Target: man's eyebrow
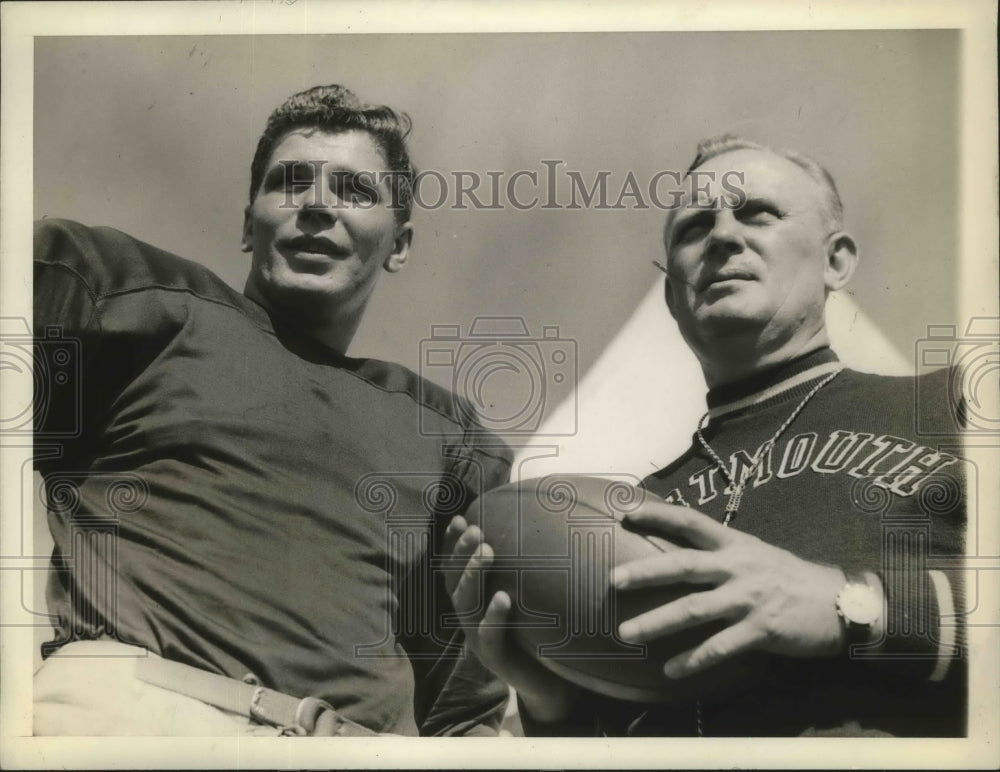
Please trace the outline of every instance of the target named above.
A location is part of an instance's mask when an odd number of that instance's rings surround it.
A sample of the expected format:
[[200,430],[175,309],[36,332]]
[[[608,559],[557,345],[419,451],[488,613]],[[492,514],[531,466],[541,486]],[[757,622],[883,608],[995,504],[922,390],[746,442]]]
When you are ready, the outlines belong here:
[[349,164],[341,163],[335,163],[321,159],[278,159],[269,167],[268,172],[286,168],[293,168],[297,170],[306,168],[311,171],[318,168],[322,174],[333,173],[343,173],[356,174],[373,173],[377,170],[361,169]]
[[265,173],[267,176],[280,175],[290,171],[298,174],[304,172],[312,173],[315,167],[308,161],[289,159],[279,159],[267,168]]
[[714,217],[714,210],[710,209],[701,209],[694,207],[688,207],[676,211],[665,226],[664,238],[666,244],[671,245],[676,242],[682,228],[691,221],[701,217]]
[[691,206],[678,210],[671,220],[669,229],[673,230],[679,224],[684,224],[691,220],[705,216],[714,216],[716,208],[698,207]]
[[784,211],[785,207],[780,204],[773,198],[764,194],[747,196],[739,207],[736,207],[737,210],[753,207],[768,207],[773,208],[779,211]]

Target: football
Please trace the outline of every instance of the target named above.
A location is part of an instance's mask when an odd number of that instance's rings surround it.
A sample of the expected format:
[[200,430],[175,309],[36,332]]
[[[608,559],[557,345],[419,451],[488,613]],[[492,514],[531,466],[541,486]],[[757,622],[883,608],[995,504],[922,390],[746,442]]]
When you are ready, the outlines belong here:
[[613,591],[609,582],[612,567],[683,546],[623,528],[622,517],[633,510],[670,506],[644,490],[621,480],[579,475],[554,475],[509,484],[486,492],[469,511],[468,519],[479,524],[496,557],[485,578],[484,604],[496,591],[505,590],[513,601],[508,626],[515,642],[557,675],[586,689],[614,698],[659,703],[696,698],[745,685],[759,668],[754,657],[739,657],[688,678],[670,679],[662,672],[663,664],[674,655],[691,648],[722,628],[722,622],[699,626],[644,644],[627,643],[616,635],[620,622],[703,588],[686,583],[634,590]]

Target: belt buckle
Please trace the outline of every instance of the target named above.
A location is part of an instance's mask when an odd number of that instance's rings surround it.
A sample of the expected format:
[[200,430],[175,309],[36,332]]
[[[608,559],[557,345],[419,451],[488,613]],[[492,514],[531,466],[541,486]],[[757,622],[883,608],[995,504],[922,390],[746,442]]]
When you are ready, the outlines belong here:
[[290,715],[290,707],[281,708],[277,705],[271,705],[269,710],[269,689],[259,686],[252,693],[249,703],[249,715],[255,722],[277,727],[283,736],[311,736],[315,734],[319,717],[328,712],[333,720],[333,726],[328,729],[324,727],[323,735],[335,736],[344,734],[344,727],[349,723],[335,711],[329,703],[315,697],[304,697],[295,706],[294,715]]
[[308,734],[312,734],[316,727],[316,722],[319,715],[328,710],[333,711],[332,707],[324,701],[314,697],[305,697],[299,703],[296,710],[294,724],[304,730]]
[[252,693],[249,703],[249,713],[251,718],[261,724],[274,726],[274,721],[269,718],[263,705],[263,699],[265,695],[265,688],[261,686],[257,686]]

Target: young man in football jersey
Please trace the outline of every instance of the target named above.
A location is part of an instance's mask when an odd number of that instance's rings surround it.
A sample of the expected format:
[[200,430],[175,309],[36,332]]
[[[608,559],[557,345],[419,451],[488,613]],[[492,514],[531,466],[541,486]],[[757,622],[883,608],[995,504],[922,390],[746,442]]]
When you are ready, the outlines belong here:
[[[115,230],[50,219],[37,224],[35,247],[35,325],[40,353],[62,346],[79,373],[78,395],[51,383],[36,429],[36,463],[45,480],[54,544],[48,599],[57,632],[34,683],[35,735],[418,735],[496,734],[509,690],[472,658],[460,658],[461,636],[441,621],[451,610],[450,597],[429,566],[448,521],[474,497],[509,478],[510,453],[480,430],[466,405],[397,364],[346,356],[378,277],[404,268],[412,239],[410,213],[415,172],[405,142],[410,119],[387,107],[363,104],[349,89],[318,86],[293,96],[271,114],[254,156],[241,247],[252,256],[244,294],[234,291],[204,267],[164,252]],[[391,531],[399,512],[408,513],[402,536]],[[67,417],[78,419],[76,431],[59,433]]]

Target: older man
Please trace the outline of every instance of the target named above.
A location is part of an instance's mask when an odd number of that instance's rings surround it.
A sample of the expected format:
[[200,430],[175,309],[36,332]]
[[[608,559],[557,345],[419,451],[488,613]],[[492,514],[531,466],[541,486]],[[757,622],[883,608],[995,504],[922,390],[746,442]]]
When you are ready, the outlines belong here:
[[[451,599],[429,567],[449,518],[485,489],[508,479],[507,447],[487,437],[451,395],[394,364],[345,354],[380,275],[399,271],[407,261],[412,233],[409,217],[414,172],[405,143],[410,120],[387,107],[366,105],[341,86],[323,86],[294,95],[270,116],[253,160],[241,247],[252,256],[245,294],[236,293],[205,268],[155,249],[117,231],[52,220],[38,224],[35,249],[35,324],[42,347],[65,341],[81,377],[79,405],[52,384],[44,420],[37,428],[38,465],[46,481],[55,546],[48,595],[57,635],[35,680],[35,734],[493,734],[502,718],[508,689],[471,658],[461,658],[461,639],[442,623]],[[80,429],[52,450],[53,428],[75,410]]]
[[[511,646],[502,629],[511,598],[498,592],[469,639],[487,665],[517,688],[528,733],[635,735],[882,735],[959,736],[965,732],[966,677],[958,625],[963,593],[956,559],[963,554],[964,472],[947,393],[949,372],[932,373],[920,386],[923,426],[934,420],[953,437],[918,438],[914,379],[877,376],[846,370],[830,348],[825,321],[825,298],[848,283],[858,262],[855,242],[843,229],[841,203],[831,176],[817,164],[798,153],[776,151],[729,135],[702,143],[692,167],[700,181],[665,225],[667,306],[704,370],[708,406],[687,452],[643,483],[674,507],[630,516],[630,527],[692,545],[615,569],[613,583],[620,592],[681,582],[699,586],[697,591],[620,624],[620,637],[637,643],[710,622],[719,628],[699,645],[664,662],[664,678],[683,678],[751,652],[763,657],[753,682],[680,705],[640,705],[581,693]],[[475,571],[493,558],[478,529],[457,518],[449,529],[459,557],[473,556],[453,595],[458,609],[475,608]],[[744,182],[737,195],[720,185],[735,170]]]

